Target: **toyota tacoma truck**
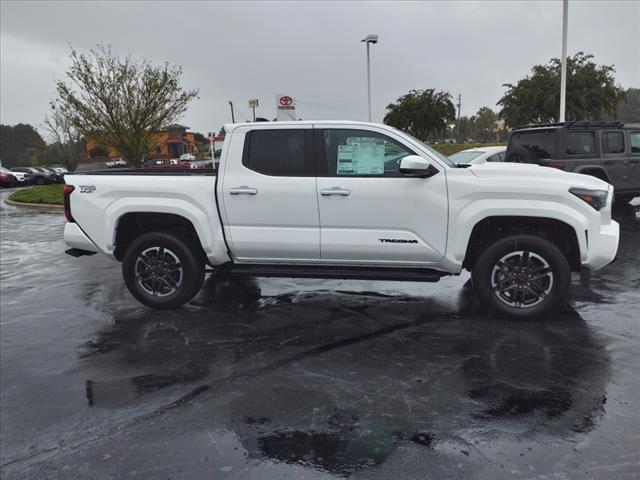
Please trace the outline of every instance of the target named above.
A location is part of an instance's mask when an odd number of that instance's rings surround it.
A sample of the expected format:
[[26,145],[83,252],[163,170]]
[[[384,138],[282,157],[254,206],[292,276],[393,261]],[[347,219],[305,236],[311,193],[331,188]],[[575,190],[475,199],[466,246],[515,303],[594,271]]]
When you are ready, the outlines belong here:
[[494,313],[514,317],[541,316],[566,305],[572,271],[599,270],[615,259],[620,227],[611,217],[613,187],[601,179],[530,164],[505,164],[457,165],[410,135],[385,125],[355,122],[300,122],[228,124],[218,170],[126,169],[67,174],[64,193],[66,222],[64,233],[69,255],[79,256],[101,252],[122,263],[123,278],[133,297],[148,306],[161,309],[176,308],[191,300],[201,288],[207,264],[220,279],[232,276],[361,279],[429,282],[470,270],[473,288],[480,301]]

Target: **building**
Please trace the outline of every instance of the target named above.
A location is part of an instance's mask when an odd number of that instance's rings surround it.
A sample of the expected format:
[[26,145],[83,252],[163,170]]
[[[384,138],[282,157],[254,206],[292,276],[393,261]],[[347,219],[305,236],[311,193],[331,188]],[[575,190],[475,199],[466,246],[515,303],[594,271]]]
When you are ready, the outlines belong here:
[[[195,133],[187,131],[189,127],[177,124],[171,124],[163,129],[152,134],[149,147],[150,152],[148,156],[151,158],[162,158],[166,159],[177,158],[186,153],[197,155],[198,151],[195,138]],[[122,156],[120,152],[114,147],[110,145],[106,145],[94,138],[88,137],[86,141],[86,153],[92,157],[105,157],[113,158]],[[107,154],[103,154],[95,155],[96,150],[101,150],[100,146]]]

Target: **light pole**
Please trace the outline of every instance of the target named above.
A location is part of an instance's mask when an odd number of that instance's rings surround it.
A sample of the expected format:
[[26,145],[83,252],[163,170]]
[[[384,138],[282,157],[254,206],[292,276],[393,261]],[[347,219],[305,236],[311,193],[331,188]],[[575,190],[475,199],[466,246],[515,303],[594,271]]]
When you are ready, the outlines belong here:
[[370,34],[360,41],[366,43],[367,72],[367,78],[368,100],[368,121],[370,122],[372,121],[371,106],[371,89],[370,66],[370,49],[369,45],[378,43],[378,34]]
[[559,122],[565,122],[566,98],[566,67],[567,47],[568,7],[568,0],[563,0],[563,15],[562,38],[562,48],[561,71],[560,100]]
[[230,106],[231,111],[232,123],[235,123],[234,113],[233,106],[233,102],[229,100],[228,102]]

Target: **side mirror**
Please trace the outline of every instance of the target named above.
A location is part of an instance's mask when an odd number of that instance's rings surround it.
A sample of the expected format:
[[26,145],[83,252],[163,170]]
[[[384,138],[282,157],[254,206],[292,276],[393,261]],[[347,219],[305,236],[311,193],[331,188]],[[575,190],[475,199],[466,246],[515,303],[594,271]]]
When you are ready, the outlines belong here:
[[424,178],[432,176],[439,171],[432,166],[430,161],[427,159],[417,155],[409,155],[401,159],[399,170],[403,175]]

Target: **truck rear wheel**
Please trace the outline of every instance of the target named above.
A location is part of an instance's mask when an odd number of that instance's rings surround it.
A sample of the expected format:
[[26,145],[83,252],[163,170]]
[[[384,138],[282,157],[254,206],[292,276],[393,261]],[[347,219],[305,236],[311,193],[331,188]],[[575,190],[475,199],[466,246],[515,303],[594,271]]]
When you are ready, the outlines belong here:
[[566,257],[554,244],[542,238],[532,235],[514,235],[497,241],[489,246],[481,255],[473,268],[472,280],[476,294],[481,302],[488,306],[490,310],[502,316],[521,318],[536,317],[550,313],[566,304],[571,280],[571,271]]
[[205,270],[204,260],[199,253],[199,246],[187,239],[163,232],[151,232],[142,235],[134,240],[127,248],[123,259],[122,268],[124,280],[131,294],[140,302],[150,307],[158,309],[167,309],[178,308],[193,298],[201,288],[204,280]]

